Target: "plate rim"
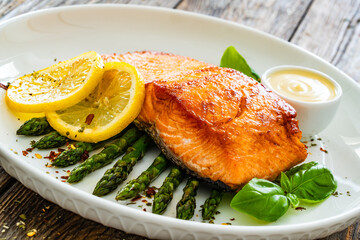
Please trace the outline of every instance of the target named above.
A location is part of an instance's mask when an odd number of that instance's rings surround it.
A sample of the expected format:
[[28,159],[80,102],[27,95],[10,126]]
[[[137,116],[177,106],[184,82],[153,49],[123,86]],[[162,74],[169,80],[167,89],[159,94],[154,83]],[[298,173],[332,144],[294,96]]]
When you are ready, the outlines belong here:
[[[211,229],[224,234],[231,229],[231,231],[236,231],[236,234],[242,235],[247,234],[253,234],[261,231],[261,235],[279,234],[279,230],[286,235],[297,232],[308,232],[311,230],[339,223],[356,217],[359,218],[360,212],[360,206],[338,215],[306,223],[272,226],[252,226],[209,224],[198,222],[182,220],[166,216],[158,215],[141,211],[97,197],[82,191],[76,191],[77,189],[70,186],[48,176],[39,169],[32,168],[30,164],[23,162],[18,158],[8,149],[0,144],[0,155],[12,161],[19,168],[24,167],[29,172],[44,181],[50,181],[53,186],[63,188],[71,194],[79,198],[90,198],[91,202],[97,202],[111,204],[111,208],[114,207],[120,211],[133,216],[137,216],[150,221],[154,220],[162,223],[167,223],[176,224],[180,222],[183,227],[191,229],[196,228],[197,231],[205,231]],[[121,9],[129,9],[137,11],[144,10],[151,12],[161,11],[161,12],[181,15],[187,18],[192,17],[200,18],[211,21],[220,22],[231,25],[242,30],[250,31],[271,39],[275,41],[279,41],[283,44],[289,45],[299,51],[304,52],[341,74],[346,82],[356,87],[356,91],[360,91],[360,86],[349,76],[333,65],[316,55],[305,49],[263,31],[230,21],[207,15],[169,8],[162,7],[146,6],[127,4],[80,4],[78,5],[55,7],[38,10],[20,15],[0,22],[0,32],[7,26],[15,22],[23,21],[39,14],[53,14],[57,12],[72,10],[85,10],[95,8],[114,9],[114,7]],[[56,200],[55,203],[65,209],[72,211]],[[43,198],[48,199],[47,197],[37,191]],[[27,185],[16,177],[25,186]]]

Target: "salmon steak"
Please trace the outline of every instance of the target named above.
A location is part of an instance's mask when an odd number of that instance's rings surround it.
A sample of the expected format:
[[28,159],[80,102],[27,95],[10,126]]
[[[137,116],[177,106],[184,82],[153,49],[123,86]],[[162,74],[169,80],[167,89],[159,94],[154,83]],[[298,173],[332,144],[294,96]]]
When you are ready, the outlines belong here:
[[145,51],[115,55],[117,54],[103,56],[104,61],[123,61],[135,66],[145,80],[146,92],[145,100],[141,112],[136,120],[136,124],[150,135],[166,156],[176,164],[185,169],[187,173],[207,181],[225,190],[238,190],[254,177],[270,180],[274,180],[279,174],[304,161],[307,156],[306,146],[300,142],[302,134],[299,128],[295,109],[275,94],[253,79],[233,69],[223,68],[190,58],[171,54]]

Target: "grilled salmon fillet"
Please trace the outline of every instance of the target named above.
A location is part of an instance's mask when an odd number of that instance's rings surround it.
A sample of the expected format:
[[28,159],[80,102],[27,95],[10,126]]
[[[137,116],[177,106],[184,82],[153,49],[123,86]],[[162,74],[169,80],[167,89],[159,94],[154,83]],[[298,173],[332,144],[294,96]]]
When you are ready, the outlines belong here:
[[138,125],[149,133],[168,158],[185,169],[188,173],[206,180],[228,190],[238,190],[254,177],[273,180],[282,172],[305,160],[307,153],[305,145],[300,142],[301,135],[296,118],[296,111],[288,104],[256,81],[233,69],[222,68],[186,57],[170,54],[145,51],[125,54],[103,56],[105,61],[124,61],[136,66],[146,82],[146,94],[144,103],[140,114],[137,118]]

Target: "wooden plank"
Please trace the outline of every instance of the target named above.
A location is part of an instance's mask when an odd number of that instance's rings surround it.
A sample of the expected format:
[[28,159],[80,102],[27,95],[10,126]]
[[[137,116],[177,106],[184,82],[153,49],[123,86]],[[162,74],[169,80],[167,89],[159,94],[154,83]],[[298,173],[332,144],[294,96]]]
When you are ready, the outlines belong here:
[[333,58],[331,62],[351,77],[357,82],[360,83],[360,11],[358,6],[357,14],[349,20],[349,24],[343,37],[341,46]]
[[15,0],[14,1],[10,0],[2,0],[4,1],[0,1],[0,20],[8,13],[12,11],[16,8],[23,3],[23,1]]
[[130,4],[143,5],[157,6],[162,7],[173,8],[177,6],[180,0],[169,0],[165,1],[157,0],[114,0],[110,1],[92,0],[69,0],[65,1],[49,0],[33,0],[29,1],[19,0],[4,0],[4,2],[0,3],[0,13],[1,21],[12,18],[12,17],[32,11],[54,7],[74,5],[83,4],[110,3]]
[[223,19],[230,20],[251,27],[261,30],[286,40],[290,38],[297,26],[299,22],[303,17],[311,3],[311,0],[303,0],[299,1],[295,0],[273,0],[269,1],[257,0],[245,0],[243,1],[239,0],[233,1],[229,0],[223,1],[213,1],[209,0],[203,1],[185,0],[176,8],[179,9],[186,10],[213,16],[219,17]]
[[16,180],[6,173],[4,169],[0,166],[0,196],[6,193],[11,186],[16,183]]
[[[29,230],[33,229],[37,229],[37,236],[42,236],[39,239],[89,239],[112,239],[119,240],[126,239],[141,240],[145,238],[134,235],[128,234],[118,230],[104,226],[95,222],[85,219],[74,213],[67,211],[52,203],[44,199],[37,194],[26,188],[20,182],[16,181],[8,191],[8,194],[0,196],[0,239],[26,239],[26,235]],[[19,226],[21,220],[24,222],[24,227]],[[22,219],[25,215],[26,219]]]
[[292,42],[312,52],[337,66],[351,76],[358,82],[360,82],[360,40],[359,42],[360,30],[359,22],[360,16],[360,1],[356,0],[346,0],[342,1],[330,0],[316,0],[311,6],[308,13],[298,28],[291,41]]

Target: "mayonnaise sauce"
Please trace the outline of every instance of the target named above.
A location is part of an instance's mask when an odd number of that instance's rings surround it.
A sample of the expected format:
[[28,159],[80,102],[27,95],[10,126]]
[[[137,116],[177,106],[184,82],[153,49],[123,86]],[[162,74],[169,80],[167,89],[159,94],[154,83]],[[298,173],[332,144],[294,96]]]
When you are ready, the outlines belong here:
[[318,74],[304,70],[296,69],[290,70],[284,70],[278,71],[273,73],[268,76],[268,82],[274,91],[286,97],[296,100],[308,102],[321,102],[328,101],[336,97],[336,90],[334,84],[326,78]]

